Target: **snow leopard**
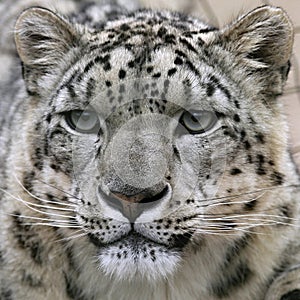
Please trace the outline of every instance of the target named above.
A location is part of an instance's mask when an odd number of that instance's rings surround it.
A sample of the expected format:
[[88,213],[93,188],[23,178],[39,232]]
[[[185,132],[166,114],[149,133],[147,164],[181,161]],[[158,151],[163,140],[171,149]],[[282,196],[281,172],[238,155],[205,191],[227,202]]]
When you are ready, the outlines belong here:
[[39,300],[183,300],[291,300],[300,299],[299,175],[289,152],[288,130],[280,99],[289,73],[293,44],[293,24],[282,8],[267,5],[259,7],[218,28],[192,16],[178,12],[140,8],[139,2],[110,0],[87,1],[63,0],[55,1],[1,1],[0,56],[1,65],[0,90],[0,300],[34,299]]

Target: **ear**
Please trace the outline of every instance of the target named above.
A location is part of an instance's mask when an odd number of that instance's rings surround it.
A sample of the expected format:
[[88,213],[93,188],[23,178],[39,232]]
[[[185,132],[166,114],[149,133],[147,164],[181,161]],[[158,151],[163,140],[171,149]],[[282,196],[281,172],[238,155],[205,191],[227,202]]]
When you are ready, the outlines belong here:
[[59,64],[62,60],[67,52],[73,47],[76,47],[78,40],[78,33],[77,35],[73,26],[66,20],[52,12],[44,8],[35,7],[25,10],[19,17],[15,26],[15,37],[16,47],[21,60],[26,68],[38,69],[45,74]]
[[278,68],[283,67],[287,65],[291,56],[293,44],[293,39],[294,35],[293,30],[293,26],[287,14],[280,8],[268,6],[262,6],[241,17],[221,31],[221,35],[220,37],[225,47],[231,52],[239,56],[248,65],[255,68],[267,68],[265,67]]

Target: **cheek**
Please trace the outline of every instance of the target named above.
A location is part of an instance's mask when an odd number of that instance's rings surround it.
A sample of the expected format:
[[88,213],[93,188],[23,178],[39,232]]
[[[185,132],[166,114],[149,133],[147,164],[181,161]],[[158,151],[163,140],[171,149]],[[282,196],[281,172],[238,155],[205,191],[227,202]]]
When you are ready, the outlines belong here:
[[73,142],[71,137],[69,135],[64,132],[60,130],[55,130],[57,131],[52,132],[49,137],[48,140],[48,150],[49,158],[51,162],[51,164],[55,164],[58,168],[61,171],[67,174],[73,173],[72,172],[73,168],[72,155],[72,146]]

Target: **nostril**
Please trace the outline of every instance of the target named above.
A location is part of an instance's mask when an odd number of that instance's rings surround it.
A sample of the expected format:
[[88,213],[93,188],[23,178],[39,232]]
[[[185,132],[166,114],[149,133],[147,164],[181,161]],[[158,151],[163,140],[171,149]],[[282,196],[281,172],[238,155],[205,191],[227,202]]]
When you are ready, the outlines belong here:
[[144,211],[146,211],[154,207],[163,200],[168,198],[166,196],[169,194],[170,190],[169,184],[167,184],[162,191],[156,194],[148,192],[144,192],[133,195],[128,196],[123,193],[114,192],[110,192],[110,195],[105,194],[99,185],[98,190],[101,200],[103,201],[112,208],[120,212],[131,221],[134,222],[137,217]]
[[165,197],[168,193],[169,189],[168,184],[161,192],[155,195],[150,197],[146,197],[141,200],[140,203],[149,203],[158,201]]
[[98,192],[101,197],[101,199],[107,203],[108,205],[117,210],[121,212],[123,211],[123,207],[122,203],[118,198],[109,196],[103,192],[102,188],[99,185],[98,190]]

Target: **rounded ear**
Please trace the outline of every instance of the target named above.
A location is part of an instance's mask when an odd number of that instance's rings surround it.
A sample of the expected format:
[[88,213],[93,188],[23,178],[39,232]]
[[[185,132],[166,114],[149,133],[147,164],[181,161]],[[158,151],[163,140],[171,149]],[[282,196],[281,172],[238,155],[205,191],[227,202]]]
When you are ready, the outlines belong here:
[[293,26],[291,21],[285,11],[278,7],[266,6],[262,6],[241,17],[228,26],[221,30],[220,37],[223,45],[230,51],[242,57],[247,64],[253,67],[263,68],[266,67],[281,67],[287,64],[291,56],[293,44],[294,36]]
[[17,50],[20,57],[25,66],[29,67],[46,69],[57,64],[71,48],[76,46],[78,39],[78,35],[70,23],[66,20],[47,9],[38,7],[34,7],[26,10],[19,16],[15,26],[15,41]]

